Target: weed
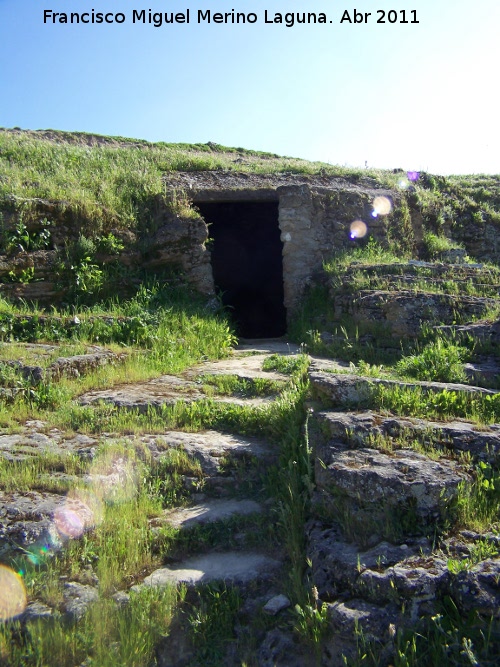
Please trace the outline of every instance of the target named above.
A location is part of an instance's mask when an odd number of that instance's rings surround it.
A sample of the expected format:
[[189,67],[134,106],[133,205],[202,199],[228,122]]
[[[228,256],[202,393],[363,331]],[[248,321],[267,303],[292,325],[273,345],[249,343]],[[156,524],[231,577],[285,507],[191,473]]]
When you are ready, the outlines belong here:
[[463,249],[462,245],[443,236],[439,236],[431,232],[425,232],[423,241],[426,251],[430,259],[436,259],[444,252],[456,249]]
[[300,638],[312,646],[319,665],[321,654],[321,643],[325,636],[328,630],[328,604],[317,601],[317,592],[313,589],[312,601],[308,604],[301,605],[296,604],[294,609],[296,617],[294,628]]
[[464,383],[467,379],[464,369],[463,364],[470,352],[464,347],[438,337],[433,341],[424,346],[422,350],[408,356],[404,356],[396,363],[395,370],[402,376],[412,377],[422,381],[432,381],[452,383]]
[[284,386],[284,382],[275,381],[264,378],[243,379],[238,376],[229,374],[213,375],[206,374],[198,377],[197,382],[201,383],[204,393],[209,396],[213,393],[243,397],[266,396],[279,393]]
[[145,480],[149,494],[161,500],[163,507],[170,507],[176,504],[183,504],[189,493],[189,489],[184,482],[186,476],[195,478],[200,489],[203,481],[203,475],[200,463],[190,458],[184,450],[173,448],[166,451],[159,460],[150,467]]
[[152,660],[155,646],[161,637],[167,633],[178,605],[185,597],[185,588],[165,587],[157,588],[143,588],[139,592],[130,594],[130,601],[125,609],[119,609],[114,601],[102,598],[94,604],[79,624],[68,625],[56,614],[50,621],[42,620],[28,622],[22,632],[19,622],[4,624],[0,629],[0,660],[11,667],[38,667],[42,665],[56,665],[63,667],[72,667],[76,664],[98,665],[104,667],[115,667],[119,665],[130,667],[141,667]]
[[455,390],[427,391],[425,387],[417,386],[411,388],[407,387],[377,385],[372,390],[370,405],[376,409],[391,411],[396,414],[417,417],[423,414],[428,418],[451,419],[459,417],[486,424],[495,423],[500,419],[500,394],[475,393]]
[[222,664],[227,646],[233,640],[234,634],[235,617],[242,603],[237,589],[215,584],[201,588],[198,592],[198,601],[189,617],[189,622],[193,643],[196,649],[196,656],[193,665],[216,666]]
[[75,483],[71,478],[85,471],[86,467],[79,457],[73,454],[55,454],[48,452],[39,452],[36,456],[17,461],[10,461],[4,457],[0,457],[0,489],[9,492],[24,490],[43,490],[58,493],[66,491]]
[[308,363],[308,359],[303,355],[284,355],[272,354],[264,360],[262,368],[265,371],[277,371],[289,375],[302,374],[307,367]]
[[472,482],[462,481],[459,486],[457,504],[457,521],[459,525],[483,532],[491,528],[492,524],[500,521],[500,473],[488,463],[480,461],[473,470],[474,477]]

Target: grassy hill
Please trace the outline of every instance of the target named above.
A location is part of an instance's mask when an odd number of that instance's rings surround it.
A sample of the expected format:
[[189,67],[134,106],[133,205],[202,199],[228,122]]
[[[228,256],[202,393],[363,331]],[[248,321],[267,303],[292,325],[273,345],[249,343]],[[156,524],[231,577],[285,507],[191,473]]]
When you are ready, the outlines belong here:
[[[39,266],[8,267],[20,256],[53,254],[56,279],[68,286],[63,299],[44,305],[0,298],[0,509],[0,653],[0,665],[14,667],[124,666],[257,667],[262,664],[314,666],[319,664],[359,666],[497,665],[500,654],[500,562],[500,374],[496,365],[500,335],[500,267],[465,261],[458,265],[434,261],[453,244],[449,237],[471,223],[477,235],[485,224],[500,224],[500,176],[422,176],[414,186],[399,190],[423,226],[426,262],[391,243],[384,247],[372,240],[329,257],[288,330],[292,343],[281,343],[280,354],[233,351],[236,341],[227,312],[194,293],[175,275],[155,277],[123,265],[128,234],[147,237],[158,197],[182,218],[197,215],[186,200],[172,200],[167,178],[177,171],[218,170],[264,174],[302,174],[398,188],[404,172],[349,169],[213,144],[193,145],[156,143],[77,132],[0,130],[0,238],[3,288],[36,280]],[[151,573],[191,557],[229,552],[238,556],[258,553],[279,567],[268,583],[266,571],[244,586],[226,584],[143,586]],[[169,523],[170,512],[226,499],[261,507],[261,511],[186,528]],[[385,505],[387,498],[358,492],[371,457],[398,476],[397,490],[409,504]],[[444,482],[435,481],[433,513],[418,514],[428,495],[406,496],[408,465],[419,482],[420,468],[449,470]],[[287,595],[289,606],[274,615],[263,612],[264,603],[276,593]],[[73,232],[69,243],[54,242],[56,227]],[[128,293],[119,293],[117,285],[128,278]],[[341,484],[352,478],[352,498]],[[320,484],[329,505],[318,502]],[[361,585],[369,576],[380,588]],[[27,603],[30,614],[18,616]]]
[[[152,203],[157,196],[169,201],[168,176],[178,171],[228,171],[258,174],[298,174],[336,177],[358,183],[372,183],[400,191],[400,181],[405,175],[401,169],[387,170],[355,169],[238,148],[229,148],[214,143],[194,144],[151,143],[141,140],[53,130],[27,131],[16,129],[0,129],[0,212],[22,214],[26,225],[39,214],[39,200],[59,203],[81,227],[82,234],[93,237],[107,233],[112,229],[136,230],[147,226],[154,212]],[[500,225],[500,175],[440,176],[421,174],[420,180],[405,192],[409,204],[419,209],[425,224],[437,232],[473,220],[479,225],[490,222]]]

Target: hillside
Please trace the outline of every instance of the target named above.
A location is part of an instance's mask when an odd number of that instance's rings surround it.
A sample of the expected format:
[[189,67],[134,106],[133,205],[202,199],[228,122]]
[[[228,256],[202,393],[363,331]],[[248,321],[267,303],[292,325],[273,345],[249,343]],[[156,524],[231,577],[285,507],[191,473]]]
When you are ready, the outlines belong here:
[[[402,171],[353,170],[218,145],[178,145],[55,131],[0,130],[0,664],[9,667],[315,667],[425,667],[435,665],[495,667],[500,661],[500,280],[500,176],[440,177],[424,174],[410,183]],[[267,341],[262,320],[275,318],[278,308],[285,335]],[[276,300],[261,308],[277,275]],[[279,251],[268,258],[263,249],[274,244]],[[244,331],[257,331],[256,340],[246,340]],[[248,283],[233,282],[248,272]]]

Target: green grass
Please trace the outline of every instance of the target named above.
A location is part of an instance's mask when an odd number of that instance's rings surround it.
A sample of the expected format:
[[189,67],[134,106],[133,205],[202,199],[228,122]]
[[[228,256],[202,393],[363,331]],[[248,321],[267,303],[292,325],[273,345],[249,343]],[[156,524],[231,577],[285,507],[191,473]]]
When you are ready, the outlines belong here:
[[491,424],[500,421],[500,394],[476,394],[445,389],[437,392],[428,392],[417,386],[413,388],[399,387],[387,387],[379,385],[374,389],[370,403],[370,407],[382,411],[386,410],[395,414],[418,417],[424,415],[428,419],[435,418],[449,420],[456,418],[464,418],[482,424]]
[[437,337],[434,341],[430,342],[411,355],[402,357],[395,366],[396,372],[402,377],[414,378],[421,381],[432,381],[450,383],[467,383],[467,378],[464,368],[464,362],[470,358],[471,352],[465,347],[451,341]]
[[410,256],[399,252],[394,248],[385,248],[371,237],[365,245],[359,247],[346,249],[334,254],[330,260],[324,263],[323,267],[327,275],[333,280],[337,279],[342,276],[349,267],[354,264],[359,265],[386,264],[390,265],[399,264],[408,260]]
[[267,396],[279,393],[284,387],[284,382],[277,381],[261,378],[243,379],[236,375],[225,374],[217,375],[204,374],[197,378],[197,382],[201,383],[203,391],[208,397],[214,394],[228,395],[245,398]]
[[275,371],[289,375],[303,374],[308,365],[308,358],[304,355],[286,355],[272,354],[265,359],[262,366],[262,370],[267,371]]
[[[464,616],[450,597],[445,597],[437,614],[419,619],[411,628],[392,628],[394,635],[394,653],[390,663],[396,667],[439,667],[443,665],[458,667],[469,667],[474,664],[483,667],[496,667],[500,650],[500,626],[497,619],[485,619],[474,611]],[[384,642],[366,636],[357,623],[355,630],[357,644],[357,655],[353,657],[345,657],[343,664],[347,667],[381,667],[386,661],[383,650]]]
[[157,198],[168,198],[177,209],[186,214],[184,197],[166,190],[162,175],[177,171],[230,170],[254,173],[298,173],[332,175],[360,180],[366,176],[379,178],[383,182],[396,182],[390,172],[376,171],[369,172],[239,149],[231,149],[220,146],[158,143],[154,144],[143,141],[103,138],[99,145],[89,145],[91,138],[82,134],[57,132],[49,134],[30,132],[16,133],[0,130],[0,201],[23,212],[27,222],[36,209],[34,198],[66,203],[59,206],[59,216],[69,207],[80,218],[83,235],[108,234],[113,228],[149,228],[154,215]]
[[20,491],[43,490],[58,493],[67,492],[74,484],[76,476],[86,471],[86,465],[74,454],[64,454],[42,451],[33,456],[29,456],[23,460],[17,461],[8,460],[4,456],[0,456],[0,489],[8,493]]
[[198,598],[188,619],[191,634],[196,653],[192,663],[193,667],[217,667],[223,663],[227,646],[234,638],[234,629],[237,613],[242,603],[238,590],[234,588],[214,584],[203,587],[197,592]]
[[452,250],[463,249],[462,245],[442,235],[438,235],[429,231],[424,234],[423,242],[426,252],[430,259],[436,259],[443,253]]
[[73,625],[64,624],[57,615],[50,623],[42,620],[28,623],[23,632],[18,621],[0,626],[0,660],[3,664],[22,667],[40,667],[46,665],[56,665],[60,667],[72,667],[86,660],[86,664],[107,667],[142,667],[152,660],[156,644],[168,631],[179,604],[185,598],[186,590],[167,586],[161,588],[147,588],[135,593],[131,593],[129,606],[120,610],[112,600],[102,599],[98,601],[80,623]]
[[[473,478],[471,482],[464,481],[460,484],[456,510],[457,514],[457,524],[469,529],[482,533],[492,530],[498,531],[500,519],[500,473],[497,468],[481,461],[471,471]],[[480,558],[476,552],[475,562],[482,560],[487,556]],[[474,553],[472,553],[469,565],[474,561]]]

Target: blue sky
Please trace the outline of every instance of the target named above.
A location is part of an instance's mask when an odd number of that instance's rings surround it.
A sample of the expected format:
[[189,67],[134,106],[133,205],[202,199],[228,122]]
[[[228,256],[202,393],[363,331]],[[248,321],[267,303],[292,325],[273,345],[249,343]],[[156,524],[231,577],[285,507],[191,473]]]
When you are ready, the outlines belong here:
[[[213,142],[346,165],[427,170],[436,173],[500,173],[500,133],[498,129],[498,90],[500,3],[494,0],[411,0],[329,0],[150,0],[142,4],[141,0],[0,0],[0,126],[75,130],[175,142]],[[67,25],[42,23],[45,8],[57,12],[122,12],[127,19],[120,25]],[[191,23],[158,27],[132,23],[132,11],[183,12],[190,8]],[[265,9],[272,18],[276,12],[325,12],[328,24],[291,26],[264,23]],[[258,14],[256,24],[197,24],[197,10],[234,11]],[[419,24],[376,22],[390,8],[411,21],[414,9]],[[366,24],[339,23],[346,9],[352,17],[354,8],[359,12],[372,12]]]

